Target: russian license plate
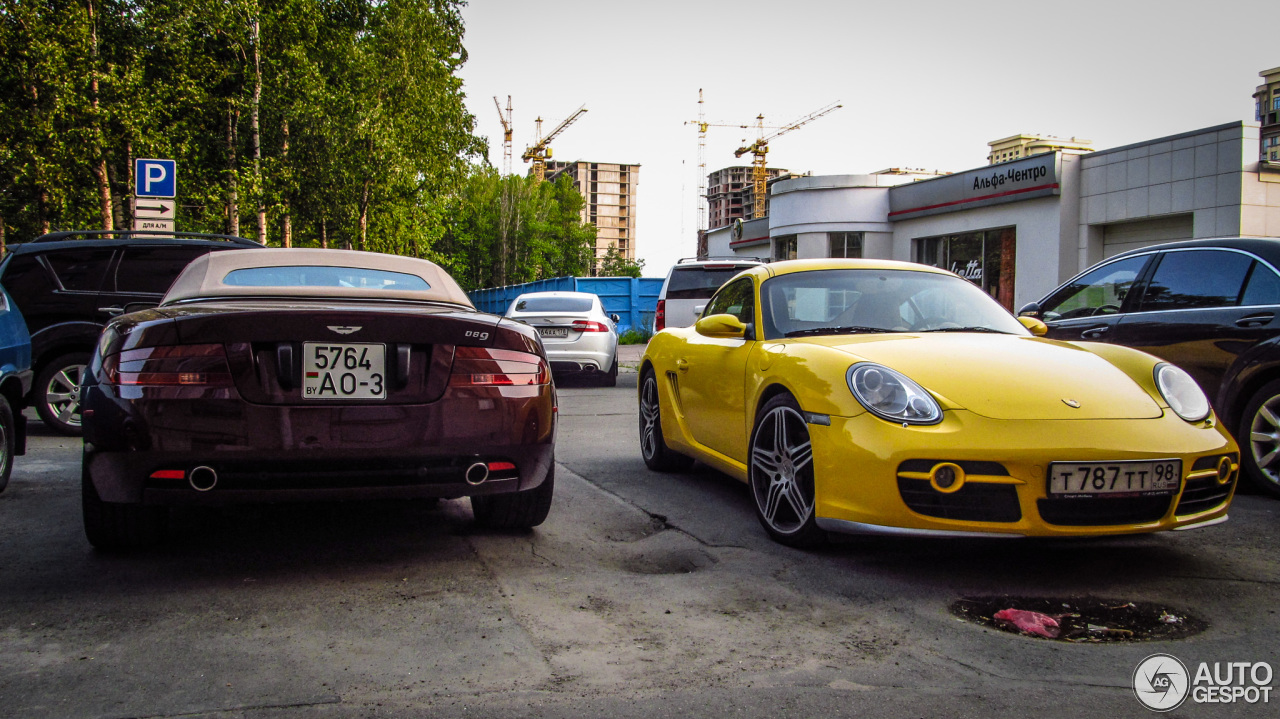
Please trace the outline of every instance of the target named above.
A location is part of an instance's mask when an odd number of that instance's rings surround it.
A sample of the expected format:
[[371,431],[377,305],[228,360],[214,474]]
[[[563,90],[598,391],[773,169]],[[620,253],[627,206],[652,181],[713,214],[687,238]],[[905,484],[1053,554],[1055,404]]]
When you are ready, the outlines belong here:
[[303,395],[304,399],[329,400],[385,399],[385,344],[336,344],[304,343],[303,376]]
[[539,332],[542,337],[553,338],[566,338],[568,334],[568,330],[565,328],[539,328]]
[[1084,497],[1088,496],[1134,494],[1141,495],[1170,494],[1176,492],[1180,485],[1181,477],[1181,459],[1165,459],[1150,461],[1081,462],[1060,462],[1050,463],[1049,491],[1051,495]]

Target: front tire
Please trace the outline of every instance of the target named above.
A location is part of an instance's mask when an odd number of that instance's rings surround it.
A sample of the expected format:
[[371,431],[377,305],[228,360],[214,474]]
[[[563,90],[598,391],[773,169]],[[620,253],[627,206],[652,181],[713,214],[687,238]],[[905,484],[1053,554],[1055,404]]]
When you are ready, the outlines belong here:
[[89,354],[84,352],[73,352],[56,357],[44,366],[34,381],[35,409],[46,425],[56,432],[68,436],[82,436],[81,413],[81,387],[89,359]]
[[758,412],[750,443],[749,481],[758,519],[771,538],[784,545],[799,548],[810,548],[826,543],[826,532],[817,526],[815,511],[815,489],[812,446],[807,423],[796,400],[788,394],[780,394],[769,400]]
[[9,482],[13,464],[16,445],[16,427],[12,408],[5,396],[0,396],[0,492],[4,491]]
[[642,457],[649,470],[663,472],[686,470],[694,463],[691,458],[673,451],[666,445],[661,426],[660,401],[657,379],[650,368],[645,372],[641,380],[641,389],[639,409],[639,429]]
[[548,515],[554,492],[554,480],[555,464],[553,459],[545,479],[539,486],[532,489],[516,492],[474,496],[470,497],[474,517],[478,525],[488,529],[511,530],[527,530],[542,524]]
[[1271,495],[1280,497],[1280,380],[1275,380],[1263,386],[1254,395],[1246,406],[1237,436],[1242,450],[1242,463],[1246,474],[1254,486]]
[[168,507],[147,506],[140,504],[114,503],[101,501],[93,482],[86,463],[82,464],[82,507],[84,527],[87,539],[96,548],[106,551],[133,550],[157,544],[162,540],[167,530],[168,520]]

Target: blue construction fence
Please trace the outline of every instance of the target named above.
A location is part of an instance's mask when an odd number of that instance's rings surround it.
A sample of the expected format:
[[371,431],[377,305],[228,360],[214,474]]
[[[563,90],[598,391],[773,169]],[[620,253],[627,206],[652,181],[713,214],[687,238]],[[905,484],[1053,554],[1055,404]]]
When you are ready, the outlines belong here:
[[665,278],[596,277],[579,277],[565,276],[516,285],[475,290],[468,293],[475,306],[482,311],[502,315],[518,295],[531,292],[552,291],[572,291],[596,294],[600,298],[606,313],[619,314],[618,332],[622,333],[633,328],[651,330],[657,300]]

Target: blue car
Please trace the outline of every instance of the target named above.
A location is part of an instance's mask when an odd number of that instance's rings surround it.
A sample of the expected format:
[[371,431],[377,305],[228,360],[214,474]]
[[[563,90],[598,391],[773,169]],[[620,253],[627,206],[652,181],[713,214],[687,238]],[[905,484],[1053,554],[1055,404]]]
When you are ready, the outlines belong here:
[[31,362],[32,358],[30,337],[25,321],[7,292],[0,286],[0,493],[8,484],[14,457],[25,453],[26,441],[26,419],[22,414],[24,400],[31,388],[32,380]]

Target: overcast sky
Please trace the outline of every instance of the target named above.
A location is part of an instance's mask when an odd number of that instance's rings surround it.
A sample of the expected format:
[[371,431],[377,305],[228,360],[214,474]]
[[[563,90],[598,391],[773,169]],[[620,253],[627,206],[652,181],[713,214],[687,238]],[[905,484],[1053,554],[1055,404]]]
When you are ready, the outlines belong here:
[[[583,103],[589,110],[553,142],[554,160],[640,163],[636,243],[647,276],[662,276],[677,258],[695,255],[697,220],[697,130],[684,122],[696,119],[699,87],[704,90],[707,120],[746,124],[763,112],[766,124],[782,125],[837,100],[845,107],[770,142],[769,165],[814,175],[867,173],[892,166],[957,171],[985,165],[988,141],[1023,132],[1090,139],[1097,150],[1234,121],[1254,122],[1253,94],[1262,70],[1280,66],[1280,46],[1274,39],[1276,0],[1216,0],[1209,2],[1118,0],[1043,3],[996,0],[886,2],[795,0],[632,0],[472,0],[463,10],[469,59],[461,73],[479,134],[489,137],[491,162],[502,167],[501,127],[492,97],[513,98],[513,172],[528,172],[518,154],[535,139],[535,118],[542,116],[546,133]],[[712,127],[706,152],[707,171],[748,163],[732,153],[752,131]]]

